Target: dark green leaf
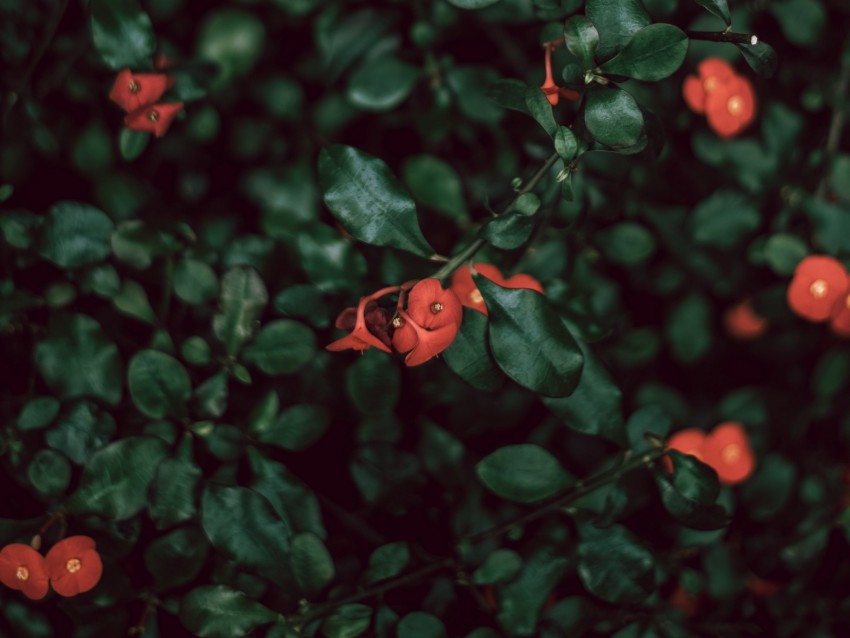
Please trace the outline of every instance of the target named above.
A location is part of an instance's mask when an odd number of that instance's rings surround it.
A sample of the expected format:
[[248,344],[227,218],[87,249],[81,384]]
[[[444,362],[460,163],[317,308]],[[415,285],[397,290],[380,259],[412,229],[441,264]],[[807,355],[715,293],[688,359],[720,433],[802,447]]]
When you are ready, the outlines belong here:
[[121,398],[122,390],[122,367],[117,348],[103,333],[97,321],[85,315],[53,316],[49,324],[47,338],[36,345],[35,354],[37,366],[47,384],[60,398],[69,398],[90,396],[101,399],[111,405],[117,405]]
[[347,393],[352,402],[359,411],[364,414],[374,414],[390,412],[395,407],[399,397],[401,382],[397,365],[385,354],[373,348],[364,352],[346,372],[346,387]]
[[522,213],[510,213],[493,219],[486,223],[482,230],[482,236],[494,246],[504,250],[511,250],[522,246],[529,238],[534,228],[534,222],[532,218]]
[[564,36],[568,50],[581,62],[585,71],[597,67],[594,58],[599,42],[599,34],[595,26],[586,16],[576,15],[565,21],[564,28]]
[[535,635],[539,617],[549,596],[563,577],[569,565],[569,560],[561,553],[547,545],[536,550],[525,559],[521,572],[513,581],[503,586],[500,591],[498,619],[501,626],[510,636],[530,636]]
[[727,0],[694,0],[699,4],[705,8],[710,12],[725,22],[727,26],[731,26],[732,18],[728,7]]
[[91,513],[116,520],[128,519],[147,505],[147,490],[154,478],[159,463],[167,454],[166,446],[161,439],[145,437],[128,437],[107,446],[94,454],[84,468],[79,488],[71,497],[67,505],[68,511],[74,513]]
[[555,149],[561,159],[566,163],[572,162],[575,158],[579,149],[579,142],[572,130],[563,126],[559,126],[555,136]]
[[150,139],[150,133],[142,132],[127,128],[122,128],[119,137],[119,147],[120,153],[123,159],[129,162],[133,161],[140,156],[147,146]]
[[374,550],[370,556],[368,569],[363,576],[363,582],[367,584],[390,578],[401,573],[410,561],[410,551],[407,542],[397,542],[384,545]]
[[330,413],[325,406],[306,404],[299,404],[288,408],[281,413],[273,423],[269,423],[266,427],[256,427],[251,430],[259,441],[295,451],[300,451],[308,448],[321,438],[330,424]]
[[112,299],[113,306],[121,313],[140,320],[151,325],[156,325],[157,319],[151,306],[145,289],[137,282],[127,279],[124,281],[120,290]]
[[278,614],[249,598],[244,593],[230,589],[222,585],[200,587],[192,590],[184,597],[180,605],[179,618],[185,627],[201,638],[241,638],[249,634],[257,627],[277,621]]
[[742,496],[745,503],[747,515],[755,521],[765,521],[774,517],[782,511],[796,491],[800,483],[800,478],[794,465],[784,458],[776,454],[771,454],[763,458],[759,458],[756,473],[742,485]]
[[551,497],[573,484],[573,478],[565,471],[556,458],[540,446],[532,444],[519,444],[501,447],[480,461],[476,466],[477,475],[484,485],[497,495],[516,502],[530,503]]
[[319,159],[319,176],[325,202],[338,221],[355,237],[364,242],[380,246],[390,246],[428,257],[435,253],[422,234],[417,220],[415,204],[382,160],[349,146],[333,145],[322,149]]
[[702,295],[696,292],[692,292],[676,304],[667,315],[665,332],[674,357],[679,361],[686,364],[693,363],[705,356],[709,350],[713,339],[711,325],[711,307],[707,299]]
[[422,154],[409,157],[405,162],[402,169],[403,180],[416,200],[420,203],[455,219],[462,220],[468,219],[468,213],[465,202],[462,183],[455,169],[449,164],[435,156]]
[[115,420],[109,412],[101,409],[91,401],[81,401],[70,408],[58,420],[56,426],[45,433],[45,440],[49,446],[60,451],[76,464],[84,464],[94,452],[106,444],[114,436],[116,429]]
[[504,376],[494,360],[490,352],[486,337],[488,325],[487,317],[475,310],[464,308],[463,313],[463,320],[460,330],[449,348],[443,352],[442,357],[451,370],[475,388],[486,391],[495,391],[504,383]]
[[292,567],[295,578],[302,592],[309,598],[313,598],[332,582],[335,574],[334,564],[331,556],[321,539],[312,533],[304,532],[294,536],[291,541],[291,555]]
[[263,53],[265,41],[265,25],[259,17],[251,12],[232,7],[225,7],[206,14],[197,37],[197,53],[200,58],[216,63],[220,70],[216,83],[219,87],[235,76],[245,75],[253,68]]
[[246,266],[238,266],[228,271],[222,279],[218,313],[213,317],[213,330],[216,336],[225,346],[226,352],[230,355],[235,355],[254,332],[256,323],[268,300],[268,295],[265,285],[255,270]]
[[337,231],[323,224],[317,224],[304,228],[297,238],[297,246],[300,264],[310,279],[321,292],[341,292],[356,289],[359,285],[360,278],[366,273],[366,260],[353,246],[352,242],[346,239]]
[[289,374],[297,371],[313,359],[316,351],[316,340],[312,330],[299,322],[287,319],[273,321],[263,326],[254,340],[243,352],[244,360],[253,363],[262,371],[271,375]]
[[506,582],[512,580],[520,571],[522,567],[522,560],[519,554],[512,550],[508,549],[497,549],[490,554],[482,565],[473,573],[472,581],[477,584],[492,584]]
[[587,95],[587,105],[585,113],[585,123],[589,132],[599,142],[614,149],[631,147],[638,143],[644,128],[644,120],[643,115],[632,96],[622,89],[615,87],[604,87],[594,85],[589,88]]
[[27,468],[27,477],[34,488],[42,495],[49,498],[59,496],[65,492],[71,479],[71,465],[66,457],[49,449],[41,449],[35,455]]
[[204,534],[196,527],[183,527],[155,539],[147,548],[144,555],[145,564],[148,570],[154,577],[157,589],[162,590],[174,588],[192,581],[199,574],[205,563],[210,549]]
[[150,67],[156,44],[155,38],[150,18],[141,8],[138,0],[91,0],[89,7],[93,42],[98,53],[105,64],[113,70],[120,70],[124,68],[145,69]]
[[790,42],[803,47],[816,44],[824,35],[824,29],[827,25],[828,15],[821,2],[817,0],[776,0],[769,5],[770,12],[775,16],[780,25],[785,36]]
[[18,417],[17,424],[19,429],[25,431],[43,428],[51,423],[59,413],[60,405],[59,401],[52,397],[38,397],[29,401],[25,404]]
[[178,453],[172,458],[163,460],[159,465],[151,489],[149,508],[150,516],[158,529],[164,529],[193,519],[196,515],[200,492],[199,487],[202,475],[201,470],[192,458],[192,436],[188,433],[181,443]]
[[636,266],[647,260],[655,250],[655,240],[653,236],[642,224],[631,221],[624,221],[596,234],[596,238],[605,256],[613,262],[626,266]]
[[763,254],[765,262],[775,273],[781,276],[788,276],[792,275],[798,263],[810,253],[806,242],[796,235],[788,233],[777,233],[770,236],[764,245]]
[[384,55],[379,57],[366,59],[363,63],[349,78],[347,96],[353,104],[365,110],[379,112],[391,110],[400,104],[409,96],[421,74],[420,70],[389,55]]
[[544,93],[537,87],[527,87],[524,96],[526,107],[529,113],[544,129],[550,136],[554,136],[558,127],[553,115],[552,106]]
[[714,503],[719,493],[720,487],[716,472],[712,468],[693,457],[671,449],[668,454],[673,464],[673,484],[677,491],[685,497],[702,505]]
[[737,43],[735,44],[741,51],[744,58],[752,69],[758,74],[768,78],[772,77],[776,70],[778,65],[778,58],[774,49],[769,45],[763,42],[759,42],[754,45]]
[[654,24],[642,28],[633,35],[623,50],[600,67],[604,73],[623,76],[646,81],[658,81],[672,75],[683,63],[688,47],[688,39],[684,32],[671,24]]
[[436,617],[430,614],[421,611],[408,614],[402,618],[397,627],[397,638],[447,638],[446,629],[442,622]]
[[578,344],[543,295],[535,291],[527,289],[506,289],[479,275],[475,281],[483,296],[489,312],[489,343],[496,362],[508,376],[521,385],[546,396],[562,397],[571,394],[579,383],[583,360]]
[[177,263],[174,272],[174,291],[177,297],[188,304],[199,305],[207,302],[214,298],[218,292],[218,280],[212,268],[207,264],[196,259],[184,258]]
[[640,604],[655,590],[655,564],[651,554],[630,531],[619,525],[613,525],[604,529],[597,528],[590,524],[581,525],[581,541],[578,546],[578,574],[588,591],[608,602],[623,604]]
[[523,82],[513,79],[501,79],[489,85],[486,92],[487,96],[497,104],[502,107],[522,112],[527,114],[529,113],[525,98],[529,86]]
[[114,227],[113,223],[105,213],[87,204],[68,201],[63,201],[52,206],[48,213],[42,226],[38,249],[39,254],[62,268],[72,269],[104,260],[111,252],[110,237]]
[[737,191],[721,188],[695,208],[690,217],[692,236],[697,243],[728,249],[734,247],[760,225],[760,217],[758,209],[746,195]]
[[117,259],[141,270],[146,269],[152,265],[154,259],[167,251],[167,246],[161,234],[150,226],[139,220],[131,220],[120,223],[110,237],[111,248]]
[[607,60],[623,48],[635,32],[650,24],[650,19],[640,0],[587,0],[585,7],[585,13],[599,32],[599,45],[597,53],[597,57],[602,60]]
[[372,609],[362,604],[348,604],[340,607],[330,616],[324,620],[321,627],[323,636],[327,638],[355,638],[361,635],[368,629],[371,622]]
[[164,353],[152,350],[139,351],[131,360],[128,369],[128,385],[133,402],[141,413],[152,418],[162,418],[166,416],[181,418],[186,414],[187,403],[191,395],[191,382],[187,372],[179,361]]
[[202,499],[202,526],[213,546],[227,557],[282,585],[286,585],[287,581],[283,567],[289,563],[288,553],[291,530],[277,515],[269,501],[257,492],[243,487],[230,487],[210,485],[204,491]]

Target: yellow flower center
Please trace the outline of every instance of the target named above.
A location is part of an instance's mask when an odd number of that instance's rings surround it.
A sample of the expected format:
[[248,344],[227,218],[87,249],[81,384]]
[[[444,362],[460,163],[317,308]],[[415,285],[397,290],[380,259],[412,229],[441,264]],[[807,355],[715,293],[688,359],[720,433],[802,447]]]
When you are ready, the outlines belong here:
[[80,560],[76,558],[70,558],[66,563],[66,568],[68,572],[72,573],[76,573],[81,569],[82,565]]
[[716,77],[710,76],[704,80],[703,84],[705,92],[712,92],[716,87],[718,82]]
[[139,83],[135,80],[131,80],[128,84],[128,89],[131,94],[136,94],[140,92],[141,88]]
[[739,96],[733,96],[728,100],[727,104],[727,108],[730,114],[737,116],[742,115],[744,108],[744,100]]
[[16,578],[21,581],[26,581],[29,577],[29,570],[24,566],[19,566],[16,571]]
[[430,306],[431,313],[436,314],[442,311],[443,307],[442,303],[436,302]]
[[152,110],[147,113],[147,118],[152,122],[157,122],[160,118],[158,111],[154,110]]
[[826,281],[822,279],[814,280],[809,289],[811,294],[814,298],[819,299],[825,297],[828,291],[828,286]]
[[483,298],[479,290],[476,288],[469,293],[469,298],[473,304],[479,304],[483,303]]
[[721,457],[725,464],[732,464],[739,460],[742,454],[741,446],[737,444],[730,444],[722,449]]
[[404,319],[403,319],[399,316],[395,316],[392,321],[392,324],[394,328],[400,328],[404,326],[405,324]]

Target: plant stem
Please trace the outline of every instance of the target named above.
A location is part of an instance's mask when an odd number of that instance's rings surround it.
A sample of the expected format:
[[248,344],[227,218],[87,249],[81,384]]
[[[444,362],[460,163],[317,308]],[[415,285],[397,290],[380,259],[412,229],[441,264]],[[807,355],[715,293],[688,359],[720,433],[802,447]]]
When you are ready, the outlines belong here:
[[758,37],[754,34],[722,32],[687,31],[686,36],[690,39],[703,40],[707,41],[746,44],[754,45],[758,43]]
[[[449,276],[461,265],[466,261],[470,259],[486,244],[486,240],[481,238],[477,238],[459,253],[451,258],[448,262],[431,276],[438,279],[443,279]],[[559,158],[558,153],[553,153],[530,179],[519,189],[511,200],[496,217],[506,214],[514,205],[520,196],[533,190],[548,173],[551,168]]]
[[850,56],[844,55],[838,78],[835,85],[833,111],[824,151],[824,168],[822,176],[818,184],[815,195],[817,199],[822,199],[826,196],[829,183],[829,166],[830,162],[838,150],[845,122],[845,113],[843,99],[847,92],[850,81]]

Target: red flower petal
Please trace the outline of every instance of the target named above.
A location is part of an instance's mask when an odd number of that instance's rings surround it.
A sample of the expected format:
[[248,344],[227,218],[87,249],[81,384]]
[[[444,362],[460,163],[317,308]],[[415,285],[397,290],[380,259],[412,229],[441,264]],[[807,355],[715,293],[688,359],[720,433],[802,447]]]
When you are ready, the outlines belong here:
[[[474,309],[488,316],[488,312],[484,300],[475,284],[469,266],[463,266],[455,271],[453,275],[451,289],[457,296],[463,305]],[[474,267],[477,273],[499,285],[508,288],[522,288],[531,289],[543,293],[544,289],[541,283],[529,275],[521,273],[505,279],[501,272],[496,266],[486,263],[475,263]]]
[[739,483],[747,479],[755,469],[755,458],[749,445],[749,440],[745,430],[741,424],[736,422],[726,422],[719,425],[707,436],[702,449],[705,463],[715,469],[721,482],[730,485]]
[[[351,333],[327,345],[325,349],[334,352],[350,349],[361,351],[368,349],[370,347],[375,347],[388,353],[392,352],[389,346],[378,337],[373,334],[369,330],[366,323],[365,312],[367,304],[371,303],[368,297],[362,297],[357,308],[354,328]],[[346,311],[344,311],[338,318],[338,323],[342,318]]]
[[33,600],[39,600],[45,597],[49,590],[47,570],[44,557],[30,546],[16,543],[5,546],[0,552],[0,582],[13,589],[22,591],[27,597]]
[[833,313],[836,304],[847,293],[848,281],[848,274],[841,263],[831,257],[822,255],[815,255],[804,258],[798,265],[787,290],[787,299],[790,309],[801,317],[813,322],[827,321]]
[[[834,305],[830,321],[830,326],[834,334],[843,337],[850,337],[850,294],[845,294],[838,298]],[[848,281],[848,290],[850,290],[850,281]]]
[[183,108],[183,102],[176,102],[174,103],[164,103],[145,106],[134,111],[125,116],[125,126],[130,129],[145,132],[152,133],[158,138],[163,136],[170,126],[176,116]]
[[458,326],[452,323],[433,330],[428,330],[420,326],[412,319],[408,313],[402,310],[398,313],[406,322],[405,326],[410,326],[416,334],[417,342],[415,346],[405,358],[405,364],[411,367],[424,363],[439,354],[451,344],[458,332]]
[[747,340],[754,339],[763,334],[766,329],[768,324],[767,320],[756,313],[750,300],[744,300],[726,311],[724,315],[724,322],[727,332],[733,337],[740,340]]
[[109,94],[110,99],[128,113],[154,103],[163,95],[169,86],[169,77],[163,74],[132,74],[129,69],[124,69],[117,75]]
[[69,597],[88,591],[95,587],[102,575],[103,568],[101,559],[95,548],[95,542],[88,536],[74,536],[59,542],[48,552],[45,560],[52,587],[59,595]]
[[703,85],[703,81],[698,77],[694,75],[690,75],[685,78],[682,89],[683,93],[683,97],[687,105],[697,114],[703,114],[705,111],[705,103],[706,93]]
[[709,125],[720,137],[727,138],[736,135],[750,124],[754,118],[756,107],[756,98],[752,85],[745,77],[736,76],[718,84],[718,88],[707,93],[705,105],[705,110]]
[[418,343],[418,335],[411,321],[406,320],[400,317],[401,321],[403,321],[403,325],[395,329],[392,340],[392,344],[396,351],[402,353],[406,353],[415,348]]
[[[668,439],[667,444],[668,449],[675,450],[684,454],[695,456],[697,459],[702,460],[702,447],[706,438],[706,433],[702,430],[694,428],[688,428],[676,432]],[[673,471],[673,467],[672,463],[668,457],[664,457],[663,464],[668,471]]]
[[450,289],[444,289],[438,279],[428,278],[420,281],[409,291],[407,306],[407,312],[417,324],[428,329],[435,329],[452,323],[459,327],[462,321],[462,305],[455,292]]

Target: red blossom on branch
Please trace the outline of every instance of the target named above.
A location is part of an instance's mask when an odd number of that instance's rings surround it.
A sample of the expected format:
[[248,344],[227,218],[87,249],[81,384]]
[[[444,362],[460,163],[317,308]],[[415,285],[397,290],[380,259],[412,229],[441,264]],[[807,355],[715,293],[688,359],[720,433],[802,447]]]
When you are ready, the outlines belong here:
[[48,578],[48,573],[44,557],[29,545],[19,544],[8,544],[0,552],[0,582],[14,590],[20,590],[24,595],[33,600],[39,600],[45,597],[49,591]]
[[47,570],[53,589],[61,596],[68,597],[89,591],[95,587],[100,580],[103,569],[101,558],[96,549],[95,541],[91,537],[79,535],[67,538],[54,545],[48,553],[45,559]]

